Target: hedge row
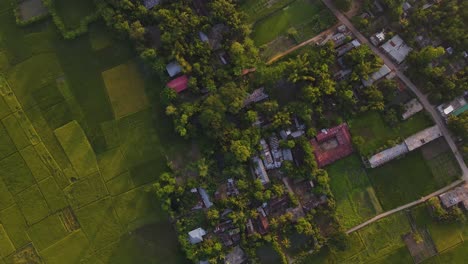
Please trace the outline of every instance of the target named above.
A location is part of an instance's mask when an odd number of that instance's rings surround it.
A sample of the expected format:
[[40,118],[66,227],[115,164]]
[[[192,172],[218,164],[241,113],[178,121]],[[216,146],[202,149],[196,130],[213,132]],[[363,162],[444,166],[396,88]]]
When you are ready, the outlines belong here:
[[80,21],[80,25],[75,29],[71,30],[67,30],[65,25],[63,21],[57,12],[55,7],[54,0],[41,0],[46,5],[49,10],[49,12],[52,17],[54,23],[57,27],[65,39],[73,39],[83,34],[87,33],[89,24],[95,21],[99,18],[100,14],[99,9],[94,13],[85,17]]

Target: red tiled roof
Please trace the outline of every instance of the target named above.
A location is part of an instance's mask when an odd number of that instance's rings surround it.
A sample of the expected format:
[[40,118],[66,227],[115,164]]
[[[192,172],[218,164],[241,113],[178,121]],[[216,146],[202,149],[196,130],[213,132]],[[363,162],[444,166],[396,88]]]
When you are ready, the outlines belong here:
[[174,90],[178,93],[179,93],[187,89],[188,85],[188,77],[185,75],[184,75],[174,79],[167,83],[167,87],[168,87]]
[[[321,168],[332,163],[349,155],[353,152],[353,149],[351,137],[347,124],[341,124],[341,125],[331,128],[324,132],[319,133],[315,138],[310,141],[311,144],[314,148],[314,153],[319,167]],[[330,149],[325,149],[320,146],[323,143],[334,138],[335,138],[337,142],[337,147]]]
[[242,71],[242,75],[245,75],[249,73],[257,71],[256,70],[256,68],[251,68],[249,69],[243,69]]

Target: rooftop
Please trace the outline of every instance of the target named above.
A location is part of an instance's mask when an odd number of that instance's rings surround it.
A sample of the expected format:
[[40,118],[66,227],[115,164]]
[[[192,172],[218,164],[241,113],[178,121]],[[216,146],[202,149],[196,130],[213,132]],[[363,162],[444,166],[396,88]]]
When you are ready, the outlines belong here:
[[405,120],[424,109],[423,108],[423,107],[419,101],[415,98],[411,100],[404,105],[405,111],[402,115],[403,120]]
[[170,77],[173,77],[183,71],[182,70],[182,69],[178,62],[175,61],[168,64],[167,63],[166,69]]
[[461,186],[457,187],[454,189],[443,194],[439,195],[439,197],[443,205],[447,208],[451,207],[458,204],[462,202],[466,210],[467,208],[468,210],[468,183],[465,183]]
[[172,89],[178,93],[179,93],[187,89],[188,87],[188,77],[185,75],[183,75],[169,82],[168,82],[166,86]]
[[370,158],[369,159],[369,163],[371,167],[371,168],[375,168],[402,155],[408,152],[408,149],[405,143],[401,143],[391,148],[389,148],[374,155]]
[[436,125],[431,127],[430,127],[423,130],[405,139],[405,143],[408,148],[409,152],[420,147],[442,136],[442,134],[438,126]]
[[372,85],[375,82],[379,80],[384,77],[391,72],[391,70],[385,63],[378,71],[373,73],[368,80],[362,80],[363,84],[367,87]]
[[352,142],[350,133],[347,124],[343,123],[344,124],[328,129],[324,130],[320,133],[313,139],[310,142],[314,149],[314,153],[319,167],[321,168],[332,163],[349,155],[353,152]]
[[380,47],[387,53],[399,64],[403,61],[412,49],[408,46],[405,43],[401,38],[400,36],[396,35]]
[[189,240],[191,244],[195,244],[199,243],[203,241],[203,236],[207,235],[205,230],[201,228],[198,228],[193,230],[188,233],[189,236]]

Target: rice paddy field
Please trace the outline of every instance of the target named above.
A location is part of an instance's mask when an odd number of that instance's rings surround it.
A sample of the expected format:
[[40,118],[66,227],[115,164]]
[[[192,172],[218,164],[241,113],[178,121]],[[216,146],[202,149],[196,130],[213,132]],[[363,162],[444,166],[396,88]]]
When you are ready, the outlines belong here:
[[[166,160],[189,148],[188,144],[172,134],[172,127],[157,104],[159,91],[163,86],[157,78],[146,74],[128,42],[113,39],[102,22],[90,24],[90,32],[74,40],[63,40],[50,19],[24,27],[18,27],[15,23],[12,0],[2,0],[0,4],[0,263],[186,263],[183,253],[179,251],[176,235],[152,192],[151,185],[166,167]],[[56,8],[69,20],[70,26],[77,22],[72,13],[79,17],[90,10],[91,1],[64,1]]]

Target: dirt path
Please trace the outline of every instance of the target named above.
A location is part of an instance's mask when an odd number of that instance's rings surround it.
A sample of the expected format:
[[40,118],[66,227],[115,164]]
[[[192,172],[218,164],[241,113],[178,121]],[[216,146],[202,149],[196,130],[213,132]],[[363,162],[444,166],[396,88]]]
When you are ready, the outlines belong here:
[[447,186],[417,200],[407,204],[401,206],[391,210],[378,215],[352,228],[346,231],[347,235],[358,230],[370,224],[388,216],[398,212],[409,208],[425,202],[431,198],[439,195],[451,189],[464,182],[464,180],[460,179]]
[[[337,27],[341,24],[339,22],[334,25],[326,30],[311,38],[290,48],[287,50],[278,54],[277,54],[268,60],[267,64],[271,64],[283,57],[306,45],[325,39],[325,37],[335,32]],[[354,0],[352,6],[348,12],[346,12],[346,16],[348,17],[352,17],[357,14],[357,13],[360,9],[362,4],[362,0]]]

